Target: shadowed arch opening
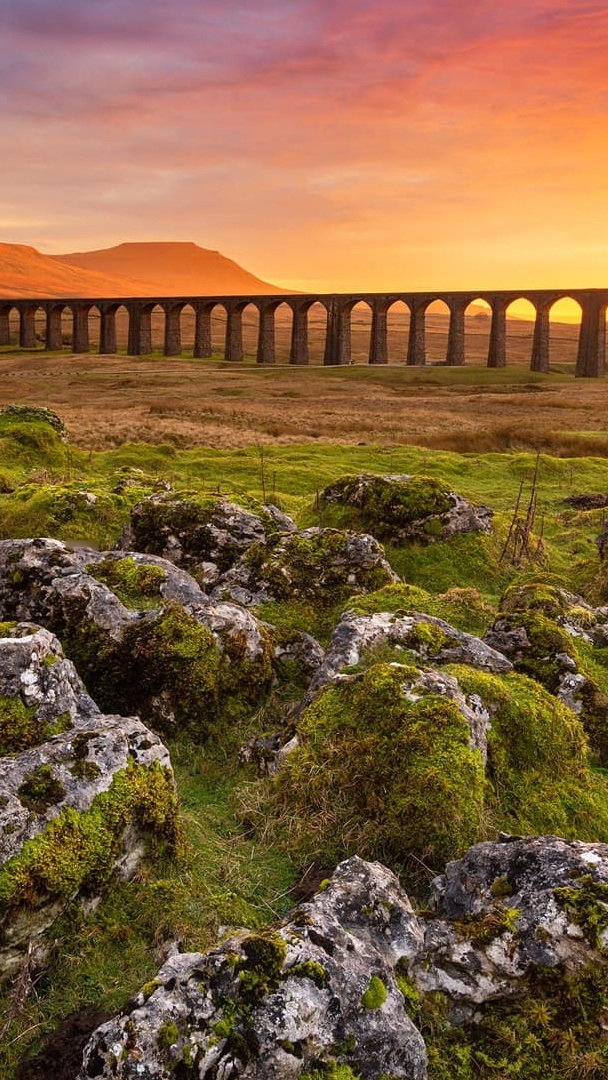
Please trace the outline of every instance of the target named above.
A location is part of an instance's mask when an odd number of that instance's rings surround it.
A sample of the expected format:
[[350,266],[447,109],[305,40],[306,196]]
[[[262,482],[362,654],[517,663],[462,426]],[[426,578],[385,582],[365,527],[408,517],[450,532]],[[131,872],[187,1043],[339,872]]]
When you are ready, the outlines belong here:
[[17,343],[18,339],[17,335],[18,331],[18,316],[17,311],[11,303],[0,303],[0,348],[7,348]]
[[241,314],[243,338],[243,357],[244,361],[255,361],[257,354],[259,327],[260,318],[257,304],[253,300],[249,300],[237,306]]
[[179,316],[181,351],[182,353],[193,354],[195,337],[196,319],[194,304],[189,301],[181,306],[179,310]]
[[529,367],[531,360],[537,310],[534,304],[523,296],[510,302],[506,310],[506,347],[508,364],[514,364]]
[[87,323],[89,343],[89,348],[94,352],[99,353],[100,349],[101,335],[101,313],[99,305],[95,303],[89,309],[87,319]]
[[308,331],[309,351],[310,362],[314,364],[323,364],[324,360],[328,323],[328,310],[326,304],[322,301],[311,301],[306,307]]
[[432,299],[425,309],[425,327],[426,363],[434,365],[446,365],[447,351],[450,317],[450,308],[442,298]]
[[409,343],[410,309],[406,302],[400,299],[391,303],[387,310],[387,346],[389,363],[406,363]]
[[370,302],[362,298],[355,301],[351,307],[350,314],[351,340],[351,364],[365,364],[369,363],[371,343],[372,307]]
[[290,304],[282,300],[278,300],[277,303],[272,305],[274,311],[275,321],[275,354],[276,362],[282,364],[288,364],[290,360],[293,325],[293,311]]
[[486,365],[489,347],[492,314],[490,306],[481,296],[471,300],[465,309],[465,362],[472,365]]
[[552,303],[549,309],[549,348],[551,360],[551,365],[554,369],[570,371],[576,365],[582,313],[581,305],[573,297],[563,296]]

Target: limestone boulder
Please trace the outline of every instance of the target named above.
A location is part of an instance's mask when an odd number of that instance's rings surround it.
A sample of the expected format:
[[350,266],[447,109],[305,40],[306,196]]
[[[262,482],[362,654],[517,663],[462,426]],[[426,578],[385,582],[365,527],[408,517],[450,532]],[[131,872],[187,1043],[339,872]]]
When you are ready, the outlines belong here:
[[179,498],[173,495],[162,494],[147,498],[133,508],[130,519],[117,545],[122,550],[152,554],[163,557],[193,573],[203,588],[209,588],[216,584],[220,575],[228,570],[248,548],[257,543],[265,544],[268,537],[282,531],[296,530],[295,523],[276,508],[260,507],[257,513],[217,495],[201,495]]
[[397,474],[380,475],[364,473],[340,478],[321,492],[318,500],[320,509],[332,505],[340,507],[344,524],[354,527],[357,521],[375,536],[397,543],[415,540],[427,543],[471,532],[490,533],[493,510],[485,506],[475,506],[440,480],[419,475]]
[[505,673],[513,670],[513,664],[504,654],[475,636],[456,629],[440,618],[416,612],[403,616],[393,612],[380,612],[369,615],[359,615],[347,611],[332,634],[324,661],[311,680],[307,695],[307,701],[322,687],[335,681],[345,669],[357,666],[364,654],[368,656],[382,649],[407,650],[409,654],[424,662],[431,661],[439,663],[464,663],[488,672]]
[[0,755],[10,754],[41,744],[52,735],[95,717],[100,711],[88,694],[72,663],[64,658],[59,641],[48,631],[34,624],[9,622],[0,624]]
[[382,546],[372,536],[342,530],[313,527],[298,532],[286,533],[269,538],[266,543],[253,545],[235,566],[222,576],[212,593],[214,597],[230,598],[247,607],[269,601],[296,599],[312,601],[322,606],[330,606],[355,593],[372,591],[399,580],[387,561]]
[[139,719],[102,714],[87,693],[72,663],[64,658],[59,642],[47,630],[30,624],[0,624],[0,894],[0,978],[16,969],[29,947],[37,958],[44,950],[42,936],[67,903],[77,898],[90,903],[116,875],[129,877],[143,859],[145,843],[162,837],[172,843],[175,838],[177,803],[168,751],[161,741]]
[[515,669],[538,681],[580,717],[590,741],[591,748],[600,764],[608,763],[608,698],[587,667],[584,651],[578,649],[580,644],[603,646],[608,639],[603,609],[593,608],[580,598],[561,589],[537,584],[510,587],[502,598],[500,614],[486,633],[484,640],[489,646],[502,652],[511,660]]
[[192,577],[165,560],[135,553],[117,557],[81,549],[75,552],[53,539],[0,541],[0,619],[37,621],[59,636],[68,656],[73,660],[88,689],[104,711],[137,713],[157,731],[187,730],[196,735],[206,734],[219,719],[228,718],[258,705],[272,684],[274,639],[270,628],[238,604],[210,600]]
[[340,865],[326,888],[275,928],[255,933],[241,930],[209,953],[174,955],[123,1013],[98,1029],[88,1044],[78,1079],[164,1080],[175,1075],[260,1080],[294,1080],[304,1074],[332,1074],[337,1066],[349,1066],[361,1080],[424,1080],[427,1074],[424,1040],[408,1016],[393,970],[400,960],[414,958],[422,944],[422,928],[395,876],[383,866],[354,858]]
[[437,914],[426,921],[424,944],[409,971],[419,990],[443,992],[454,1006],[454,1016],[469,1020],[478,1005],[527,992],[526,979],[535,969],[553,969],[559,978],[605,962],[605,950],[608,943],[608,845],[565,840],[554,837],[504,837],[500,840],[474,845],[462,859],[448,863],[444,874],[434,880],[431,904]]

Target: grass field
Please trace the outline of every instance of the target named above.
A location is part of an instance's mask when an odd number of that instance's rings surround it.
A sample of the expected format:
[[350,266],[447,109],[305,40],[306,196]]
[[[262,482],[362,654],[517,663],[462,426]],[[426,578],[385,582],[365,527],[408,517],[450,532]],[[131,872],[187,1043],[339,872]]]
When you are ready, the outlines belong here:
[[[65,420],[71,438],[63,444],[41,424],[0,424],[0,537],[47,535],[111,547],[128,515],[130,506],[162,481],[177,490],[219,490],[237,498],[244,493],[279,504],[302,525],[331,524],[315,506],[316,492],[338,476],[359,471],[418,473],[439,477],[472,500],[489,504],[495,512],[492,536],[463,536],[450,543],[387,549],[389,560],[407,583],[429,590],[428,609],[473,632],[483,632],[497,611],[500,594],[509,582],[537,576],[584,593],[591,601],[607,603],[608,591],[600,572],[595,539],[605,525],[605,510],[578,512],[563,502],[577,492],[608,492],[608,382],[574,379],[567,362],[547,376],[534,375],[521,362],[493,372],[473,363],[461,369],[354,366],[346,368],[230,365],[218,360],[82,356],[4,350],[0,356],[0,405],[19,403],[49,406]],[[88,1005],[113,1012],[158,969],[168,942],[179,940],[183,948],[203,949],[214,943],[220,924],[262,925],[292,905],[298,871],[281,843],[265,843],[248,834],[238,813],[242,791],[257,781],[251,769],[238,763],[237,747],[254,731],[266,731],[273,714],[262,710],[221,744],[195,747],[177,740],[170,746],[183,806],[184,842],[177,861],[142,870],[134,881],[114,888],[95,912],[85,915],[75,905],[55,928],[48,964],[25,999],[6,987],[1,998],[0,1076],[12,1079],[22,1054],[34,1053],[69,1012]],[[539,555],[535,564],[514,566],[505,555],[505,542],[522,483],[524,512],[537,471],[535,530]],[[320,618],[305,625],[324,640],[337,611]],[[260,613],[267,619],[299,620],[294,606]],[[96,503],[81,497],[93,491]]]
[[[505,369],[489,370],[478,361],[457,369],[429,364],[422,368],[395,363],[372,367],[361,362],[347,368],[293,367],[282,363],[270,368],[258,368],[251,358],[242,364],[228,364],[218,357],[205,361],[180,358],[83,355],[0,349],[0,405],[17,401],[49,406],[63,417],[73,441],[82,447],[109,448],[130,440],[172,444],[177,447],[204,445],[219,448],[325,441],[343,444],[415,445],[467,451],[538,448],[556,454],[581,455],[605,450],[608,381],[574,379],[572,349],[578,327],[564,327],[570,336],[559,347],[550,375],[533,374],[522,361],[523,346]],[[521,335],[530,324],[517,323]]]

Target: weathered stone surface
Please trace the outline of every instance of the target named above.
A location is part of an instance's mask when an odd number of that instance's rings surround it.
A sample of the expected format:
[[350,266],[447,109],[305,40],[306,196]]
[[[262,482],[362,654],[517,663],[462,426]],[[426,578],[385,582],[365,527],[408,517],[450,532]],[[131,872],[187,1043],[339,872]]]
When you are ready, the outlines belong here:
[[87,692],[72,663],[65,659],[59,641],[45,629],[29,623],[0,623],[0,753],[12,753],[43,742],[50,734],[96,715],[99,711]]
[[[190,576],[167,561],[133,553],[114,559],[108,554],[79,549],[75,553],[55,540],[0,541],[0,618],[35,620],[58,634],[90,690],[107,712],[123,710],[139,714],[156,729],[165,730],[186,726],[201,733],[207,730],[221,712],[240,700],[244,706],[256,705],[272,683],[273,638],[270,629],[237,604],[211,601]],[[150,597],[142,583],[151,578],[154,588]],[[113,590],[117,590],[134,607],[126,607]],[[93,576],[102,573],[112,588]]]
[[82,571],[79,561],[80,556],[58,541],[44,538],[31,539],[0,541],[0,616],[5,619],[38,622],[58,633],[69,620],[69,611],[78,610],[78,618],[85,618],[115,640],[119,640],[125,626],[136,617],[126,609],[110,589]]
[[601,764],[608,762],[608,698],[586,669],[585,656],[578,651],[577,643],[581,641],[604,646],[608,636],[602,609],[593,608],[578,597],[562,589],[534,583],[509,588],[500,602],[504,609],[485,635],[485,643],[509,656],[515,669],[535,679],[580,716],[589,738],[592,750]]
[[400,474],[379,475],[371,474],[360,474],[352,477],[343,477],[324,489],[319,498],[320,505],[335,504],[353,507],[361,515],[364,525],[372,534],[398,542],[417,540],[427,543],[438,540],[445,540],[462,533],[490,531],[493,511],[487,506],[475,507],[441,481],[429,477]]
[[221,574],[227,571],[250,546],[256,543],[265,543],[269,535],[295,529],[295,523],[276,508],[261,508],[260,513],[254,513],[220,496],[181,497],[158,495],[144,500],[133,508],[130,519],[117,546],[123,550],[154,554],[163,557],[192,572],[204,587],[215,585]]
[[29,624],[0,624],[0,751],[0,857],[0,977],[15,969],[31,941],[36,956],[41,952],[40,937],[68,901],[78,896],[94,898],[115,873],[130,877],[144,855],[144,839],[158,833],[172,839],[175,827],[176,801],[168,750],[139,719],[102,715],[87,693],[72,663],[64,658],[58,640],[46,630]]
[[181,1068],[198,1077],[241,1077],[250,1080],[290,1080],[333,1063],[350,1064],[362,1080],[380,1080],[380,1076],[417,1080],[427,1077],[424,1042],[408,1016],[392,970],[400,959],[414,957],[422,943],[422,928],[395,876],[383,867],[354,858],[338,866],[329,886],[304,905],[275,930],[259,934],[240,932],[209,953],[173,956],[125,1014],[100,1027],[89,1042],[78,1079],[165,1080]]
[[356,615],[346,611],[331,637],[324,661],[310,682],[308,698],[322,687],[334,681],[344,669],[358,664],[363,652],[386,646],[406,649],[423,661],[431,660],[448,663],[466,663],[485,671],[503,673],[513,670],[513,665],[503,654],[474,636],[455,629],[439,618],[417,612],[404,616],[389,612],[381,612],[370,615]]
[[[0,759],[0,978],[13,973],[30,945],[37,959],[46,951],[41,936],[74,897],[93,900],[115,875],[130,878],[144,857],[144,841],[156,834],[174,837],[176,807],[168,750],[138,719],[97,715],[37,747]],[[144,785],[149,790],[143,803]]]
[[383,548],[372,536],[340,530],[313,528],[269,538],[266,543],[253,545],[239,562],[221,578],[211,596],[229,598],[246,606],[257,604],[271,600],[298,599],[312,600],[322,605],[335,603],[350,594],[374,590],[399,579],[385,558]]
[[570,842],[554,837],[506,838],[502,841],[481,843],[472,847],[462,859],[448,863],[445,873],[434,881],[432,903],[438,915],[426,923],[424,946],[409,971],[421,991],[440,990],[453,1002],[461,1019],[467,1016],[466,1007],[522,992],[524,979],[534,965],[570,973],[599,962],[604,963],[603,951],[608,943],[608,845]]
[[124,552],[101,552],[88,548],[79,548],[74,554],[76,563],[83,568],[89,568],[93,574],[99,571],[100,564],[105,568],[131,561],[137,568],[154,567],[165,576],[159,573],[158,584],[158,599],[159,605],[164,601],[174,601],[184,605],[194,605],[208,602],[209,598],[192,575],[174,564],[170,560],[153,555],[134,551]]

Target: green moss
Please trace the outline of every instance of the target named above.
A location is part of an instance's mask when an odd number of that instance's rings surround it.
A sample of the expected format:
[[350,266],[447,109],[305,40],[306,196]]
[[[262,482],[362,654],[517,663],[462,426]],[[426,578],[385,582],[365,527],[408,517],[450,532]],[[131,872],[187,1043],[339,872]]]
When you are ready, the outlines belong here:
[[27,776],[17,790],[17,794],[24,806],[38,814],[42,814],[51,806],[61,802],[66,793],[64,786],[56,776],[50,765],[45,764],[40,766]]
[[160,1048],[166,1050],[178,1043],[180,1037],[180,1033],[178,1028],[174,1022],[167,1020],[162,1023],[158,1030],[157,1037],[157,1043]]
[[0,755],[13,754],[40,745],[52,736],[69,729],[72,723],[70,713],[65,711],[53,721],[37,719],[37,708],[24,705],[20,698],[0,695]]
[[360,1074],[354,1072],[352,1068],[346,1064],[340,1064],[334,1061],[326,1064],[319,1068],[299,1074],[298,1080],[360,1080]]
[[488,759],[486,771],[490,786],[487,791],[486,810],[494,828],[521,834],[552,834],[589,840],[608,838],[608,786],[605,777],[590,770],[588,762],[588,742],[579,718],[535,681],[519,674],[490,675],[462,665],[453,665],[446,669],[457,678],[466,695],[477,694],[490,710],[491,727],[488,733]]
[[387,989],[383,981],[378,975],[373,975],[370,980],[369,984],[362,996],[361,1001],[363,1008],[370,1010],[380,1009],[385,1002],[387,997]]
[[18,624],[13,621],[7,621],[1,622],[0,620],[0,638],[7,638],[12,636],[14,631]]
[[68,607],[63,639],[66,652],[75,663],[90,692],[101,708],[108,712],[139,713],[154,729],[165,732],[186,731],[198,738],[206,738],[219,722],[234,721],[248,713],[269,689],[272,678],[272,642],[269,634],[263,634],[261,656],[251,662],[246,655],[246,637],[233,634],[221,652],[213,635],[178,604],[167,603],[160,613],[127,624],[120,641],[116,642],[90,620],[82,603],[77,602]]
[[304,962],[297,964],[288,969],[289,970],[285,973],[291,977],[305,978],[309,979],[320,989],[324,989],[327,984],[327,974],[322,965],[312,960],[309,960]]
[[521,912],[517,909],[504,907],[497,903],[491,910],[483,912],[483,914],[453,921],[453,925],[462,936],[470,941],[475,947],[482,948],[498,937],[505,933],[512,933],[515,929],[517,920]]
[[541,582],[527,582],[509,586],[503,595],[500,605],[502,611],[508,613],[530,611],[538,611],[549,619],[555,619],[567,612],[567,605],[560,591],[554,586]]
[[417,678],[418,668],[377,664],[355,681],[324,689],[302,715],[299,725],[300,745],[288,758],[265,801],[261,812],[267,817],[270,808],[280,822],[288,812],[290,824],[290,844],[302,859],[319,858],[328,864],[353,853],[389,861],[394,865],[408,867],[408,872],[416,875],[421,860],[439,869],[446,859],[461,853],[480,836],[485,783],[480,755],[470,748],[470,729],[454,702],[430,693],[413,701],[404,696],[403,687]]
[[492,884],[490,890],[492,896],[496,898],[501,898],[509,896],[513,894],[514,888],[506,876],[500,876],[495,879]]
[[[0,909],[11,909],[23,903],[35,903],[39,897],[68,898],[78,890],[96,891],[108,882],[114,864],[121,851],[123,832],[132,820],[154,838],[175,844],[177,823],[177,802],[172,782],[163,768],[156,763],[148,768],[139,768],[133,765],[116,774],[109,789],[96,795],[89,809],[81,813],[68,806],[49,823],[45,831],[25,843],[20,853],[6,861],[0,872]],[[39,788],[39,778],[33,777],[34,790]],[[42,781],[48,785],[53,780],[45,774]]]
[[242,943],[244,958],[235,968],[245,1000],[250,1003],[259,1001],[264,995],[278,988],[281,978],[283,965],[287,952],[287,943],[276,931],[268,930],[247,936]]
[[388,571],[380,565],[353,568],[347,552],[349,533],[336,529],[322,529],[307,536],[300,533],[271,537],[267,543],[251,545],[243,559],[256,579],[266,582],[270,594],[278,600],[298,600],[311,601],[324,608],[333,607],[357,591],[374,591],[386,585],[391,579]]
[[43,423],[49,425],[59,436],[64,436],[66,431],[64,423],[59,416],[48,408],[16,404],[10,404],[0,409],[0,429],[6,425],[11,425],[15,423]]
[[591,945],[596,949],[600,946],[602,933],[608,928],[608,885],[598,882],[586,873],[571,887],[558,888],[553,891],[555,897],[575,923],[580,926]]
[[[358,492],[359,482],[356,477],[343,477],[322,492],[319,498],[319,505],[323,511],[337,503],[351,511],[341,515],[342,524],[361,525],[368,531],[382,538],[393,536],[415,523],[422,522],[434,515],[440,515],[450,510],[453,504],[449,486],[436,478],[424,476],[414,476],[404,481],[393,480],[385,476],[368,476],[369,482],[363,491]],[[427,520],[423,528],[424,536],[438,536],[441,531],[441,522]]]
[[474,1023],[457,1028],[446,1020],[446,1003],[437,995],[421,995],[416,1020],[427,1045],[430,1080],[530,1080],[602,1080],[608,1073],[608,1044],[605,1036],[604,1019],[608,1001],[608,973],[605,965],[590,967],[578,975],[568,976],[558,969],[532,968],[518,996],[499,1003],[477,1006]]
[[87,567],[88,573],[109,587],[126,607],[142,610],[151,606],[158,606],[161,601],[160,587],[166,580],[166,573],[162,568],[154,565],[138,564],[129,556],[122,558],[108,558]]

